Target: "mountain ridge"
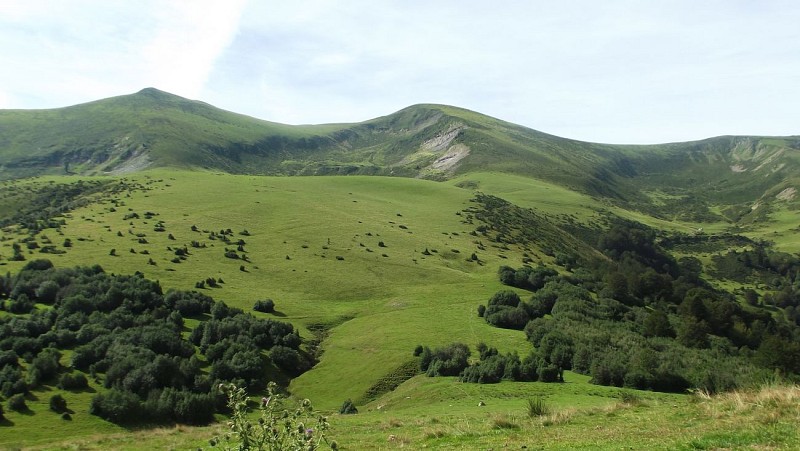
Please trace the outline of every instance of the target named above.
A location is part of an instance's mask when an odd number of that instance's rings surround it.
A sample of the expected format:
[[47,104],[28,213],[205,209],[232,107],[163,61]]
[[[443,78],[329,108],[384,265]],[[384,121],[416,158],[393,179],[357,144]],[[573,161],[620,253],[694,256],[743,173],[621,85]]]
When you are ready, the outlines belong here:
[[387,115],[357,123],[290,125],[253,118],[148,87],[139,92],[62,108],[43,110],[0,110],[0,180],[34,175],[71,173],[88,175],[121,174],[158,166],[260,175],[385,175],[444,180],[475,171],[508,173],[543,180],[598,198],[656,212],[659,203],[675,204],[677,199],[697,203],[695,217],[713,214],[739,219],[749,207],[774,201],[794,202],[800,176],[800,136],[762,137],[729,135],[688,142],[647,145],[600,144],[559,137],[459,107],[434,104],[416,104]]

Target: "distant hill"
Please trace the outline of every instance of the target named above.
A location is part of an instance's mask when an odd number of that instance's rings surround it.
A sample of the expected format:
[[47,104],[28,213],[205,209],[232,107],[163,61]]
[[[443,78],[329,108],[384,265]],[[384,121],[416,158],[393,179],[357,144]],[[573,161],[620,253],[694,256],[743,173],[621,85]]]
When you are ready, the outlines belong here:
[[296,175],[388,175],[442,180],[474,171],[509,173],[548,181],[570,189],[665,217],[676,214],[690,221],[716,220],[721,217],[737,222],[775,201],[794,203],[800,174],[800,136],[775,138],[726,136],[693,142],[643,146],[595,144],[557,137],[460,108],[440,105],[414,105],[392,114],[360,123],[295,126],[253,119],[148,87],[137,93],[59,109],[0,111],[0,180],[42,174],[121,174],[152,167],[168,167],[222,171],[235,174]]

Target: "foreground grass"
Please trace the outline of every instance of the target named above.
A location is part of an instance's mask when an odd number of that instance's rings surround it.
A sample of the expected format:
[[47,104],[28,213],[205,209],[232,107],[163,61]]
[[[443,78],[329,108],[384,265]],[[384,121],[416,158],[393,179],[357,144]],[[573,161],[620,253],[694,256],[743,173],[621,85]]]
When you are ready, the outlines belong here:
[[[800,386],[774,386],[752,391],[736,392],[717,396],[675,395],[629,391],[588,385],[578,376],[570,376],[565,384],[505,383],[489,386],[456,383],[451,379],[432,379],[422,376],[405,383],[389,398],[377,401],[356,415],[331,415],[331,435],[343,449],[498,449],[651,449],[658,450],[721,449],[797,449],[800,445],[800,432],[796,426],[800,418]],[[221,425],[201,428],[175,427],[90,437],[81,440],[53,444],[33,449],[181,449],[208,448],[206,439],[223,431]],[[530,418],[526,414],[526,396],[542,395],[551,406],[552,414]],[[462,397],[446,399],[446,392],[462,391]],[[429,393],[443,394],[435,399],[415,398]],[[478,406],[478,399],[485,401],[485,406]]]

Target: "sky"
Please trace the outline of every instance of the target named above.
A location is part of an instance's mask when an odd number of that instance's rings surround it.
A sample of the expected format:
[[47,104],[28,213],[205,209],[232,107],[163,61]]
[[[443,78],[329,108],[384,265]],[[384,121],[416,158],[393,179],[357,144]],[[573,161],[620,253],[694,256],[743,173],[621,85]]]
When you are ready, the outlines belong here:
[[0,109],[56,108],[139,91],[148,86],[266,120],[292,124],[310,124],[365,121],[419,103],[438,103],[458,106],[559,136],[593,142],[639,144],[687,141],[722,135],[800,135],[800,2],[793,0],[630,0],[493,1],[457,0],[270,0],[70,0],[0,0]]

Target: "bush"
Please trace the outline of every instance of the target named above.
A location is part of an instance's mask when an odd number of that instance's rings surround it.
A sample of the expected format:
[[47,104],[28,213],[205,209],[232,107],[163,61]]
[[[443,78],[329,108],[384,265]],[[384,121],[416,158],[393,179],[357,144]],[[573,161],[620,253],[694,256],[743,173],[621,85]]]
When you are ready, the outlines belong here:
[[519,295],[515,292],[508,290],[504,290],[496,293],[489,299],[488,304],[490,306],[495,306],[493,305],[502,306],[516,307],[520,304],[520,299]]
[[468,365],[468,360],[470,353],[468,346],[462,343],[454,343],[443,348],[438,348],[432,351],[426,346],[420,356],[420,367],[422,371],[426,372],[428,376],[458,376]]
[[340,409],[339,412],[341,414],[356,414],[359,412],[358,411],[356,407],[353,403],[351,399],[347,399],[343,404]]
[[88,388],[88,381],[86,377],[83,373],[77,372],[71,374],[69,373],[63,374],[59,380],[58,387],[63,390],[78,390]]
[[49,403],[50,410],[51,410],[57,413],[63,413],[67,411],[67,402],[60,393],[55,395],[51,396]]
[[527,401],[527,415],[531,418],[549,415],[550,413],[550,408],[542,397],[537,397],[535,398],[529,398]]
[[271,299],[267,299],[263,300],[259,300],[255,302],[253,309],[260,312],[265,313],[274,313],[275,309],[275,302]]
[[10,397],[8,403],[9,408],[14,411],[21,412],[27,410],[26,400],[23,394],[17,394]]
[[117,424],[132,423],[139,421],[141,418],[141,403],[138,396],[130,392],[113,389],[105,393],[96,395],[92,398],[89,411],[90,414],[95,415]]
[[272,348],[269,353],[270,359],[280,368],[288,374],[293,375],[299,375],[302,371],[301,365],[302,361],[301,357],[297,350],[287,347],[281,345],[277,345]]

